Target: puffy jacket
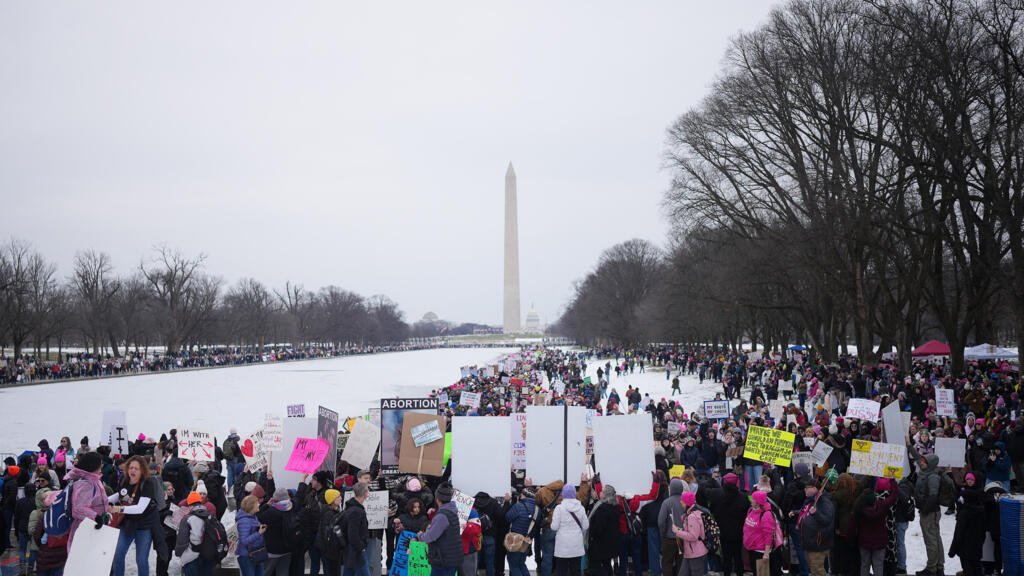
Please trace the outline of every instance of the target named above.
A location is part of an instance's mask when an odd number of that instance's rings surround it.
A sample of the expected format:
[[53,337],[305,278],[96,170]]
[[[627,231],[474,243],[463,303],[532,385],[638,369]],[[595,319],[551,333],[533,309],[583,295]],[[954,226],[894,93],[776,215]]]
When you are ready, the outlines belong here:
[[368,545],[369,534],[368,521],[364,507],[353,497],[346,504],[343,514],[342,519],[347,535],[347,543],[344,555],[344,567],[348,570],[356,570]]
[[858,545],[861,549],[872,550],[880,550],[886,548],[888,541],[886,518],[889,511],[895,503],[898,497],[898,491],[880,493],[875,496],[874,502],[859,512],[851,516],[850,521],[858,524],[856,532]]
[[195,504],[189,508],[188,514],[179,524],[174,554],[181,558],[182,567],[199,558],[199,553],[195,550],[202,542],[206,519],[211,516],[205,507],[199,504]]
[[267,525],[267,529],[264,534],[264,540],[269,554],[280,555],[297,551],[291,549],[285,535],[285,515],[292,515],[297,522],[297,512],[291,508],[291,502],[287,500],[286,509],[282,510],[275,503],[266,507],[257,514],[257,519],[262,523]]
[[589,519],[579,500],[573,499],[564,499],[555,509],[552,516],[551,529],[556,531],[554,554],[555,558],[576,558],[584,555],[584,543],[585,533],[589,526]]
[[[620,534],[628,534],[628,529],[626,519],[623,509],[626,505],[634,513],[638,512],[639,507],[642,502],[654,500],[657,496],[660,488],[657,481],[652,481],[651,491],[644,495],[636,495],[627,500],[624,496],[617,496],[619,511],[619,526]],[[599,495],[603,490],[603,484],[597,483],[594,488]]]
[[1004,482],[1009,481],[1010,467],[1010,461],[1007,455],[1004,442],[998,441],[993,445],[1001,451],[995,460],[987,460],[986,465],[986,477],[987,481],[991,481]]
[[426,531],[418,535],[419,540],[428,543],[428,556],[431,566],[439,568],[454,568],[460,565],[462,554],[462,546],[457,508],[454,502],[447,502],[437,509]]
[[682,524],[674,529],[675,536],[683,541],[683,557],[687,559],[700,558],[706,555],[708,551],[703,541],[702,541],[705,536],[702,517],[703,512],[698,509],[693,509],[685,513]]
[[73,542],[74,534],[80,524],[84,521],[93,521],[97,515],[102,514],[106,511],[107,503],[106,492],[99,473],[90,473],[74,467],[69,474],[69,480],[73,482],[72,491],[72,523],[69,533],[68,547],[69,551]]
[[236,513],[235,520],[239,538],[236,548],[236,556],[248,556],[249,552],[264,546],[264,540],[263,535],[259,533],[260,521],[253,515],[239,509]]
[[505,517],[509,525],[509,531],[533,537],[537,534],[539,524],[535,523],[532,532],[528,532],[531,521],[535,513],[536,506],[534,500],[526,498],[516,503],[506,512]]
[[745,519],[743,530],[743,546],[745,550],[762,551],[773,546],[774,542],[775,518],[772,512],[766,509],[750,508]]

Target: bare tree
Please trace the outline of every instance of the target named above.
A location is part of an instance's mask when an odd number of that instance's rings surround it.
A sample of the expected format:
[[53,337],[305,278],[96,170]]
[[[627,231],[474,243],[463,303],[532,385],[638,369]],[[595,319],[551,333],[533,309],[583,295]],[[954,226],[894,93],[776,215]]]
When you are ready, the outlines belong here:
[[76,304],[77,315],[80,319],[79,326],[87,344],[92,344],[95,353],[99,353],[101,343],[109,344],[115,357],[119,355],[119,346],[116,340],[114,328],[115,318],[115,303],[121,288],[121,281],[114,274],[109,255],[91,250],[76,253],[70,284],[71,291]]

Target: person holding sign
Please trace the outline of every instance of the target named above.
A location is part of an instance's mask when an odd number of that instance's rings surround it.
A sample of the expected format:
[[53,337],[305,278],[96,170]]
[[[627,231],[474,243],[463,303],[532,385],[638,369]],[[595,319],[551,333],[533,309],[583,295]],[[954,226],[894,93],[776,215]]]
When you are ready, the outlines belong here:
[[461,538],[461,532],[457,506],[454,501],[454,489],[450,484],[444,483],[439,486],[435,492],[435,499],[440,506],[437,510],[426,531],[418,533],[415,540],[428,544],[429,556],[432,576],[454,576],[461,559],[463,550]]

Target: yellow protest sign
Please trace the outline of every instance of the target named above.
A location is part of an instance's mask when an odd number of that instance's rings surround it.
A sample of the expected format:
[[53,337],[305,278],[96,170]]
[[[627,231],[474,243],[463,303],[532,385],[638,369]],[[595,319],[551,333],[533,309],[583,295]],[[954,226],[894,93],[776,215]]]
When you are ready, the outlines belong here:
[[848,472],[871,476],[901,479],[904,473],[903,466],[906,456],[906,447],[901,444],[891,444],[858,440],[854,440],[851,444],[851,459],[848,468]]
[[781,430],[751,425],[748,429],[748,434],[744,448],[743,456],[752,460],[770,463],[775,465],[789,467],[791,464],[795,435]]
[[683,472],[685,471],[685,465],[675,465],[670,468],[669,473],[669,479],[681,477]]

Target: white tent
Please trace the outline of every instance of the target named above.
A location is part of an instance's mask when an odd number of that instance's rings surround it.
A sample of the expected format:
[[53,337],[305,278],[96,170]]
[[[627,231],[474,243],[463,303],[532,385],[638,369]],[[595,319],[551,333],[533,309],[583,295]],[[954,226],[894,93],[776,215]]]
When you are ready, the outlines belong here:
[[1015,350],[1004,348],[989,344],[979,344],[977,346],[966,348],[964,352],[965,359],[970,360],[985,360],[1008,359],[1017,357],[1017,351]]

